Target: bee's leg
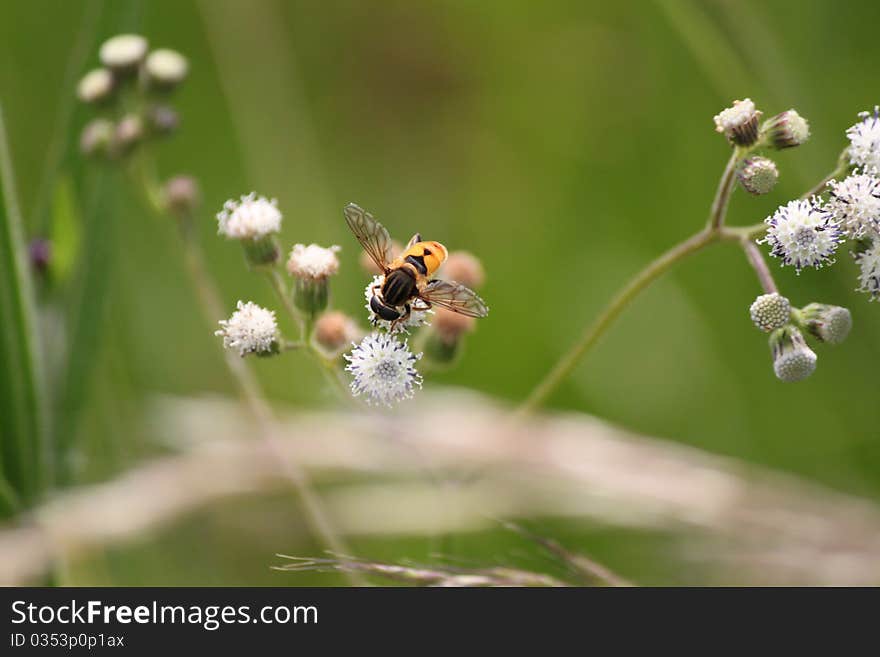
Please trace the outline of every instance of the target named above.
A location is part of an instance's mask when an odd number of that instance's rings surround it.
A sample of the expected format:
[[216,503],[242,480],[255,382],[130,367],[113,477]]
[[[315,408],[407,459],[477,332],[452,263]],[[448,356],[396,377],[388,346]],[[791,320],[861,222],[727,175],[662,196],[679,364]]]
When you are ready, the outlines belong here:
[[430,301],[423,299],[419,297],[418,301],[425,305],[413,309],[423,312],[432,308],[432,304]]
[[410,304],[406,303],[404,306],[404,312],[395,320],[391,323],[390,330],[393,333],[396,329],[398,324],[405,322],[411,315],[412,308]]

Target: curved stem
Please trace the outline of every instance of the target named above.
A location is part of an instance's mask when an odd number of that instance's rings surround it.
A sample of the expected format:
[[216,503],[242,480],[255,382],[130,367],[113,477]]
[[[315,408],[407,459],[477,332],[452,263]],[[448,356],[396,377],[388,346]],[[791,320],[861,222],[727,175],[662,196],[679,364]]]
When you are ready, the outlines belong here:
[[754,270],[765,293],[778,293],[778,288],[768,267],[764,259],[762,254],[754,242],[750,239],[742,239],[741,244],[750,265]]
[[724,223],[730,199],[734,186],[736,169],[745,152],[742,148],[736,147],[730,157],[719,182],[718,188],[710,210],[710,214],[707,226],[707,230],[712,231],[720,229]]
[[712,243],[720,240],[720,232],[706,229],[678,244],[650,263],[624,286],[613,298],[593,323],[589,325],[575,345],[558,361],[556,365],[533,391],[519,409],[521,413],[531,412],[541,405],[558,385],[570,374],[584,355],[593,347],[614,321],[636,296],[675,264]]

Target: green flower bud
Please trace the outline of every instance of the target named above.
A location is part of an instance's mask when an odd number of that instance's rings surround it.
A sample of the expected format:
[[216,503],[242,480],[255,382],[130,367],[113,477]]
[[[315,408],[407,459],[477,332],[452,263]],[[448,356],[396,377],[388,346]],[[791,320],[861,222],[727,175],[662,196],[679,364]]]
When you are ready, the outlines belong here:
[[852,325],[852,319],[850,311],[843,307],[818,303],[811,303],[799,311],[798,315],[799,323],[801,327],[821,341],[831,344],[838,344],[844,341],[850,332]]
[[800,331],[792,325],[778,329],[771,334],[769,342],[774,362],[774,372],[778,379],[785,382],[796,382],[806,379],[815,371],[817,358],[816,354],[807,346]]
[[781,113],[765,121],[761,128],[760,138],[762,142],[777,149],[783,149],[801,145],[808,140],[810,133],[808,122],[793,109]]
[[754,156],[744,160],[738,171],[738,178],[743,188],[755,195],[760,195],[765,194],[772,190],[778,180],[779,176],[778,170],[775,163],[766,157]]
[[759,295],[750,307],[750,316],[756,327],[765,332],[770,332],[782,328],[789,322],[791,311],[791,306],[788,299],[776,293]]
[[241,239],[240,241],[243,247],[246,259],[249,265],[256,268],[264,267],[273,265],[278,262],[280,255],[280,248],[274,236],[269,235],[264,237],[259,237],[252,239]]

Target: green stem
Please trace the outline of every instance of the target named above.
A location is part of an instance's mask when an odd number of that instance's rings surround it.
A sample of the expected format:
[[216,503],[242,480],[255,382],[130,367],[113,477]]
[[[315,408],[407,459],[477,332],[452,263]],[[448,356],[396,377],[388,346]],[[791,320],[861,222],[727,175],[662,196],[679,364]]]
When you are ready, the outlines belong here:
[[590,324],[576,343],[557,363],[530,395],[518,410],[522,413],[531,412],[543,404],[556,387],[571,373],[580,361],[598,341],[614,321],[636,296],[674,265],[690,255],[721,239],[721,234],[717,231],[706,229],[678,244],[650,263],[626,284],[612,299],[592,324]]
[[734,187],[736,170],[740,161],[744,156],[747,150],[736,147],[730,157],[719,182],[718,188],[710,210],[710,214],[707,226],[707,231],[718,231],[724,224],[731,195]]

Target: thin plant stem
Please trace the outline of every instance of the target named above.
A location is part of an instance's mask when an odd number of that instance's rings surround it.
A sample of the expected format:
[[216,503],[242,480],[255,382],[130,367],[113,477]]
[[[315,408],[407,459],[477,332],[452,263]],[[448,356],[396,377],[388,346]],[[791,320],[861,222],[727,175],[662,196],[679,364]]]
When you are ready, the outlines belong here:
[[744,150],[736,147],[730,157],[719,182],[718,188],[711,207],[707,228],[710,231],[718,231],[724,224],[731,194],[734,186],[736,169],[743,156]]
[[754,270],[763,289],[766,294],[778,293],[778,288],[762,254],[752,239],[743,239],[741,244],[750,265]]
[[671,248],[640,271],[613,297],[593,323],[588,326],[580,338],[536,387],[519,409],[519,413],[529,413],[541,406],[555,389],[574,369],[582,358],[587,354],[626,307],[648,286],[673,266],[690,255],[721,239],[719,231],[705,229]]

